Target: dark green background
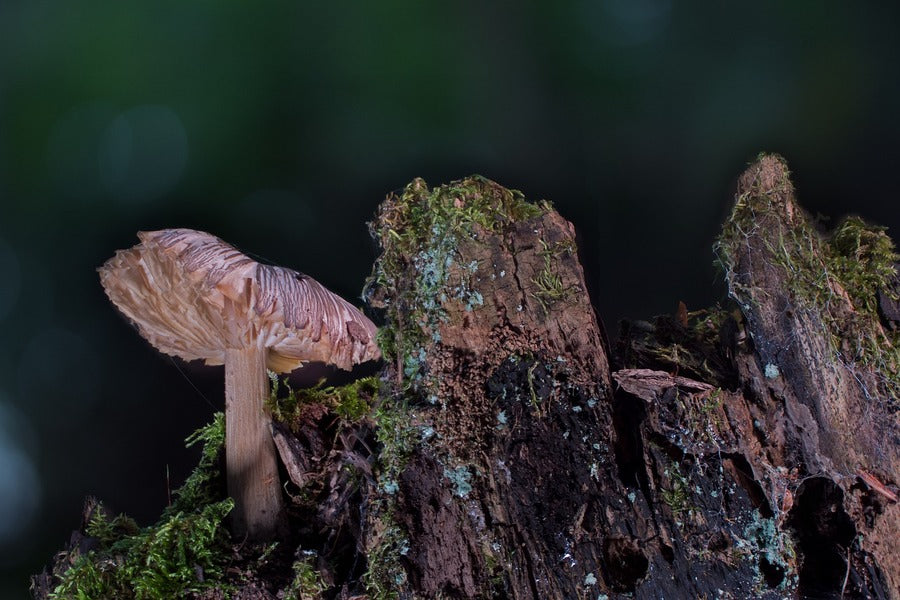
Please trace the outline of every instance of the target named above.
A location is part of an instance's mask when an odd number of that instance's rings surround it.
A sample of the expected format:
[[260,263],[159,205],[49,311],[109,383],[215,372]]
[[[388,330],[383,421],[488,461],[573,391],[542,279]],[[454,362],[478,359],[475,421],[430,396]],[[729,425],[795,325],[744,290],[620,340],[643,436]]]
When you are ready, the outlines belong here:
[[383,195],[420,175],[433,185],[478,172],[537,199],[549,198],[578,228],[581,254],[598,309],[611,332],[619,319],[672,311],[679,299],[696,309],[723,298],[710,249],[738,173],[761,149],[784,153],[793,169],[801,201],[809,210],[835,216],[852,211],[896,229],[900,83],[898,72],[898,5],[831,1],[674,3],[666,0],[595,0],[495,4],[468,2],[269,3],[236,1],[120,3],[0,1],[0,570],[0,598],[24,598],[26,574],[39,569],[78,524],[82,497],[95,493],[112,507],[150,523],[166,502],[168,482],[177,487],[196,458],[181,442],[221,404],[221,370],[176,366],[145,344],[105,300],[94,270],[116,250],[134,244],[136,230],[180,226],[209,230],[259,257],[307,272],[346,297],[357,297],[376,253],[365,226]]

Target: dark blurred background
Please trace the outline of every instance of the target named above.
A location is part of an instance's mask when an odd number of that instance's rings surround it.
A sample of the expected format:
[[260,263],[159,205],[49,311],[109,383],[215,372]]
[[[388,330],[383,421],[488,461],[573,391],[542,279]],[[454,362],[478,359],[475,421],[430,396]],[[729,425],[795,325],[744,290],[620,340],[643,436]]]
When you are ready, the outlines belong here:
[[693,310],[723,299],[723,287],[712,264],[711,244],[729,207],[736,174],[761,150],[781,152],[791,164],[801,202],[812,212],[836,217],[851,211],[898,231],[897,189],[900,83],[897,28],[900,4],[823,1],[676,4],[670,0],[595,0],[512,3],[419,3],[388,0],[365,3],[172,2],[120,3],[2,0],[0,10],[0,598],[26,598],[26,575],[42,568],[78,525],[83,497],[89,494],[150,524],[197,459],[182,440],[222,406],[221,369],[177,365],[142,341],[105,299],[94,270],[116,250],[136,243],[136,230],[180,226],[209,230],[259,257],[307,272],[346,297],[357,298],[376,252],[365,226],[382,197],[419,175],[434,185],[477,172],[522,191],[531,199],[549,198],[578,228],[581,254],[596,305],[611,334],[619,319],[671,312],[681,299]]

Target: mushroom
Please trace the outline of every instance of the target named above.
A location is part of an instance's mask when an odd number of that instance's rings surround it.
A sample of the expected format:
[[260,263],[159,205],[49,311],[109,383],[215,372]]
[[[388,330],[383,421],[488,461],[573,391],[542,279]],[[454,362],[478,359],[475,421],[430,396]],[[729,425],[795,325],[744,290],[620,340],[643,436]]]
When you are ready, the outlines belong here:
[[136,325],[142,336],[161,352],[189,361],[201,359],[208,365],[225,365],[226,424],[226,464],[228,492],[235,502],[232,524],[235,535],[258,541],[275,537],[282,517],[282,498],[269,417],[264,405],[268,393],[267,368],[278,373],[289,372],[309,361],[320,361],[348,370],[355,364],[379,358],[374,324],[355,308],[311,278],[288,268],[259,264],[214,235],[186,228],[137,233],[141,243],[127,250],[120,250],[98,270],[102,285],[113,304]]

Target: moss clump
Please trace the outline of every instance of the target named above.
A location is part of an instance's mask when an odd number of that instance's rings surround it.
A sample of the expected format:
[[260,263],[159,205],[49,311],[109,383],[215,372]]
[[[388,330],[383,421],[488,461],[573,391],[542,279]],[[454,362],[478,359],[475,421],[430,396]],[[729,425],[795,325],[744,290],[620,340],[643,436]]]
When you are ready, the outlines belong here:
[[390,512],[382,512],[375,522],[371,538],[375,542],[367,553],[367,570],[363,577],[364,582],[367,593],[372,600],[394,600],[401,597],[401,592],[407,587],[408,579],[405,571],[400,561],[400,557],[410,552],[409,543],[406,535],[402,528],[396,524]]
[[294,563],[292,567],[294,579],[284,592],[284,600],[317,600],[322,598],[322,593],[329,588],[322,579],[315,566],[316,553],[312,552],[302,552],[300,557]]
[[417,441],[417,430],[412,424],[411,416],[406,407],[402,403],[398,405],[381,404],[376,411],[374,418],[378,425],[376,436],[379,446],[377,478],[381,488],[389,493],[397,488],[397,479],[405,466],[407,460]]
[[834,343],[844,342],[843,354],[849,358],[881,373],[888,392],[896,405],[900,405],[900,331],[882,329],[878,312],[878,292],[894,296],[895,292],[892,283],[897,274],[896,265],[900,258],[896,252],[893,242],[883,227],[869,225],[857,217],[847,217],[831,234],[828,247],[828,259],[830,271],[850,297],[856,312],[852,319],[844,319],[844,324],[831,322],[835,336]]
[[163,513],[163,517],[180,512],[189,512],[197,507],[221,501],[224,482],[219,466],[221,456],[225,443],[225,422],[224,413],[219,412],[214,414],[212,422],[196,431],[186,439],[186,446],[191,447],[202,443],[200,461],[181,487],[173,493],[174,501]]
[[223,574],[229,539],[222,522],[233,507],[233,501],[217,496],[216,485],[219,475],[216,466],[224,437],[224,416],[218,413],[213,422],[189,438],[190,443],[204,442],[200,464],[176,495],[176,501],[164,513],[160,521],[153,526],[141,529],[129,518],[121,516],[110,519],[99,506],[94,509],[85,533],[95,540],[95,548],[83,554],[75,550],[67,557],[71,567],[57,574],[58,584],[49,596],[54,599],[106,599],[165,600],[184,597],[190,593],[216,586]]
[[877,313],[877,295],[880,290],[888,290],[888,285],[896,275],[896,264],[900,258],[895,251],[894,244],[886,232],[886,228],[868,225],[860,217],[848,217],[831,233],[830,244],[830,256],[834,273],[843,282],[857,309],[872,315]]
[[423,348],[426,341],[440,342],[440,325],[448,319],[445,307],[449,302],[460,302],[466,311],[477,310],[485,301],[473,283],[480,266],[477,262],[462,264],[458,245],[489,233],[498,233],[515,223],[539,216],[549,210],[549,204],[536,205],[527,202],[520,192],[507,189],[480,176],[474,176],[430,190],[422,179],[416,179],[400,193],[389,196],[381,206],[376,221],[369,226],[383,251],[366,286],[366,296],[372,305],[385,308],[388,324],[379,335],[379,344],[386,359],[395,363],[407,387],[416,386],[420,381],[424,359]]
[[380,382],[376,376],[361,378],[343,386],[325,386],[321,384],[311,388],[294,390],[274,374],[270,374],[273,383],[269,400],[267,404],[275,419],[289,425],[297,422],[301,409],[305,406],[314,404],[327,406],[346,422],[355,423],[368,416],[378,398]]

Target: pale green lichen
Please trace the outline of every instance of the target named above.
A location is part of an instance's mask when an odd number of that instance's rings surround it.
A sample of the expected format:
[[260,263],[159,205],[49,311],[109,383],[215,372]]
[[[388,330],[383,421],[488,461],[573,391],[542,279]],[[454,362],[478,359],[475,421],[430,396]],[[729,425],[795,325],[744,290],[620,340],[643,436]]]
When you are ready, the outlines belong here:
[[466,466],[461,466],[454,469],[444,468],[443,473],[444,477],[448,479],[453,486],[455,495],[461,498],[466,498],[472,490],[471,480],[472,475]]
[[767,565],[771,569],[777,569],[782,577],[777,586],[778,591],[793,592],[796,588],[798,581],[798,561],[794,541],[789,532],[779,528],[774,518],[764,518],[757,509],[751,513],[740,535],[732,534],[735,550],[738,556],[748,561],[753,567],[758,588],[762,590],[766,584],[764,575],[761,570],[761,565]]

